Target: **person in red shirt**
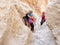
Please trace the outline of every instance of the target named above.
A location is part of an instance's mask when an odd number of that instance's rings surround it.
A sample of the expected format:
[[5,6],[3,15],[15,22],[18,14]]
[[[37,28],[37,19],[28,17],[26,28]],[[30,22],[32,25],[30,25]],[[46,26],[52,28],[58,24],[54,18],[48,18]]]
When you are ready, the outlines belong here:
[[42,26],[43,24],[46,20],[45,16],[45,12],[42,12],[42,14],[41,22],[40,22]]

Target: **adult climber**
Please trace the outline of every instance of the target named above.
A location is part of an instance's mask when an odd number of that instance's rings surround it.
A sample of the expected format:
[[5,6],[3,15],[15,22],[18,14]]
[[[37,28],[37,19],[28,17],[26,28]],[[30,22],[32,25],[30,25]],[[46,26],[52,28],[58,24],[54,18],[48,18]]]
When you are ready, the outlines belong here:
[[25,25],[29,26],[28,25],[28,20],[29,16],[28,18],[28,12],[24,17],[23,15],[23,18]]

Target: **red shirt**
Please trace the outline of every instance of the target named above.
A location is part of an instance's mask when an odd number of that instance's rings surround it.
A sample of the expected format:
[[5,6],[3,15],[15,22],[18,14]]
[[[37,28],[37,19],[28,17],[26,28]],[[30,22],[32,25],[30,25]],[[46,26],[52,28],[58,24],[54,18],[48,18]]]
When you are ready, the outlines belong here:
[[42,20],[46,20],[45,17],[45,15],[42,15]]

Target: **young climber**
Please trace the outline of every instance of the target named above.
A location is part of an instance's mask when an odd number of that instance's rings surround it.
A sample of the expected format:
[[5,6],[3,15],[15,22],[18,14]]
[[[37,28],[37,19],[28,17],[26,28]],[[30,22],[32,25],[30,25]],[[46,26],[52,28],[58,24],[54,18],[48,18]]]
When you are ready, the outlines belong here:
[[30,17],[29,19],[29,23],[31,27],[31,31],[34,31],[34,26],[33,21],[34,23],[33,18]]
[[34,32],[34,19],[33,14],[32,16],[33,11],[29,11],[28,17],[29,17],[28,23],[29,23],[31,27],[31,31]]
[[45,12],[42,12],[42,16],[40,24],[43,25],[43,24],[46,20],[45,16]]
[[33,12],[31,9],[23,18],[26,26],[27,24],[28,28],[30,26],[31,27],[31,31],[34,31],[34,23],[33,25],[34,19],[32,14]]

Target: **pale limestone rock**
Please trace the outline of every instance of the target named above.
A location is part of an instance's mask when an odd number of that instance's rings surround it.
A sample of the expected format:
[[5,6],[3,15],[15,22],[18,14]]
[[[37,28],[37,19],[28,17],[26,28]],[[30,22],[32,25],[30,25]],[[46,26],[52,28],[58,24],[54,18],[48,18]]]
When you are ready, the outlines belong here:
[[[1,4],[0,9],[0,45],[25,45],[27,41],[28,37],[28,36],[30,33],[30,32],[29,28],[24,25],[21,18],[20,15],[21,17],[20,13],[21,15],[21,12],[18,12],[18,9],[16,5],[18,5],[14,3],[16,2],[13,0],[3,0],[1,1],[0,2],[1,2],[0,6]],[[7,2],[6,3],[6,1],[7,1]],[[20,6],[20,8],[21,8],[21,7]],[[20,9],[20,11],[21,11],[21,10]]]
[[48,4],[46,10],[46,16],[47,22],[46,20],[47,24],[52,31],[52,33],[53,33],[55,38],[58,45],[60,45],[60,0],[51,0]]
[[[1,3],[0,3],[0,31],[1,33],[0,33],[1,36],[0,36],[0,45],[33,45],[34,43],[35,45],[40,45],[41,44],[42,45],[43,44],[43,45],[48,45],[49,44],[49,45],[56,45],[56,43],[52,35],[51,31],[48,28],[47,26],[46,23],[42,26],[41,30],[38,28],[40,25],[39,25],[40,24],[40,18],[38,18],[37,14],[39,13],[39,15],[41,10],[40,10],[40,5],[39,4],[40,4],[40,2],[38,3],[38,5],[36,5],[36,8],[35,5],[36,3],[34,2],[34,0],[31,0],[32,1],[35,3],[30,5],[30,6],[28,6],[31,2],[28,5],[24,3],[23,3],[23,1],[20,0],[0,0]],[[23,23],[21,18],[32,8],[34,11],[36,11],[36,13],[34,13],[35,14],[35,17],[37,21],[36,21],[36,29],[35,29],[36,32],[33,34],[30,31],[28,27],[25,26]],[[30,0],[28,1],[28,0],[26,0],[26,3],[27,1],[29,2]],[[37,0],[35,0],[36,2],[39,2]],[[42,5],[44,1],[42,1]],[[30,43],[28,43],[29,41]],[[37,13],[37,12],[39,12]],[[41,35],[43,35],[41,36]],[[34,40],[36,40],[34,41]],[[37,41],[35,42],[35,41]],[[46,3],[47,3],[47,2]],[[45,3],[44,3],[45,4]],[[31,6],[32,5],[32,6]],[[45,5],[46,6],[46,5]],[[34,8],[34,9],[33,9]],[[36,11],[37,10],[37,11]],[[38,10],[39,10],[39,11]],[[39,21],[39,22],[38,21]],[[38,24],[38,25],[37,25]],[[44,37],[45,36],[45,37]],[[31,42],[30,41],[31,41]]]

